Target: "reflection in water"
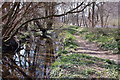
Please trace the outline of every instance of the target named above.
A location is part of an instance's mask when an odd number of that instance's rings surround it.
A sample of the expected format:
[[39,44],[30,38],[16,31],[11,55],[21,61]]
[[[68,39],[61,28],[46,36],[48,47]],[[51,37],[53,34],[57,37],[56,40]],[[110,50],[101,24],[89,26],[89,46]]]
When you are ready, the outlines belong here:
[[36,78],[49,78],[49,75],[50,71],[49,66],[50,66],[52,62],[54,62],[56,57],[55,56],[56,51],[59,50],[59,43],[61,42],[56,41],[56,39],[48,37],[36,37],[35,39],[31,41],[31,40],[28,41],[24,43],[22,47],[24,47],[24,49],[17,53],[13,56],[9,55],[6,56],[8,57],[3,57],[3,77],[6,78],[10,78],[8,77],[13,78],[11,77],[16,78],[30,78],[30,79],[34,78],[38,79]]

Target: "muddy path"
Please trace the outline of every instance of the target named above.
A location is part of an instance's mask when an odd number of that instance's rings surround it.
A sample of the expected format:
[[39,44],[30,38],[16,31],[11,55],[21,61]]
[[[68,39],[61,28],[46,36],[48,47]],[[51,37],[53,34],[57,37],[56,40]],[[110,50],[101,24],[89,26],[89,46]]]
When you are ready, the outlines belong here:
[[100,49],[96,43],[90,42],[89,42],[85,40],[81,37],[77,35],[73,35],[76,37],[76,43],[77,43],[79,47],[78,47],[72,52],[77,53],[81,53],[88,54],[88,55],[97,57],[105,59],[113,60],[117,63],[120,64],[120,58],[119,60],[120,55],[116,54],[112,54],[112,52],[111,51],[107,51]]

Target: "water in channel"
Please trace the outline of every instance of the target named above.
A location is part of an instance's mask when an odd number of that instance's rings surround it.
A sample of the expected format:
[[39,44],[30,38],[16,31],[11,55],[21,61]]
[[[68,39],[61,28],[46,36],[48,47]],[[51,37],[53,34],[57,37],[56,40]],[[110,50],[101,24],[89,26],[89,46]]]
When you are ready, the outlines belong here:
[[34,79],[45,78],[50,78],[50,66],[55,60],[57,56],[56,53],[60,48],[61,50],[61,43],[59,39],[61,38],[58,39],[58,36],[57,39],[54,33],[54,36],[46,37],[42,37],[38,36],[33,38],[34,39],[29,39],[29,40],[23,43],[22,44],[23,49],[11,56],[11,55],[4,56],[2,64],[3,64],[2,73],[3,73],[2,77],[7,78],[28,78],[32,79],[36,80]]

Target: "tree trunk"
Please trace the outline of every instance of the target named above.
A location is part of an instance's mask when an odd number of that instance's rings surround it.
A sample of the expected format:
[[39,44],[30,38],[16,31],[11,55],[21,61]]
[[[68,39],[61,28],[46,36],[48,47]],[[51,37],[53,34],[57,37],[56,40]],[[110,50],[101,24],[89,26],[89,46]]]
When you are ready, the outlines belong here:
[[95,19],[94,21],[95,17],[95,2],[93,2],[92,9],[92,26],[94,29],[95,25]]

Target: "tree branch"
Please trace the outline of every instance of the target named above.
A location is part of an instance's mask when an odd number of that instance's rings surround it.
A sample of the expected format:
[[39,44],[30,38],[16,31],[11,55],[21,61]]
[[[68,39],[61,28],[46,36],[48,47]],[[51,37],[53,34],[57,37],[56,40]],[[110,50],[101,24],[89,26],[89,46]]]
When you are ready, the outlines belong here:
[[[50,17],[60,17],[68,14],[72,14],[72,13],[79,13],[79,12],[82,12],[87,6],[91,5],[92,3],[89,3],[83,7],[83,8],[80,10],[79,11],[74,11],[75,10],[80,7],[80,5],[82,5],[83,3],[77,6],[77,7],[65,13],[59,15],[50,15],[45,17],[36,18],[29,20],[20,25],[16,30],[10,37],[8,40],[15,36],[18,31],[23,26],[28,23],[31,22],[31,21],[40,20],[40,19],[46,19],[46,18],[50,18]],[[74,12],[73,11],[74,11]]]

